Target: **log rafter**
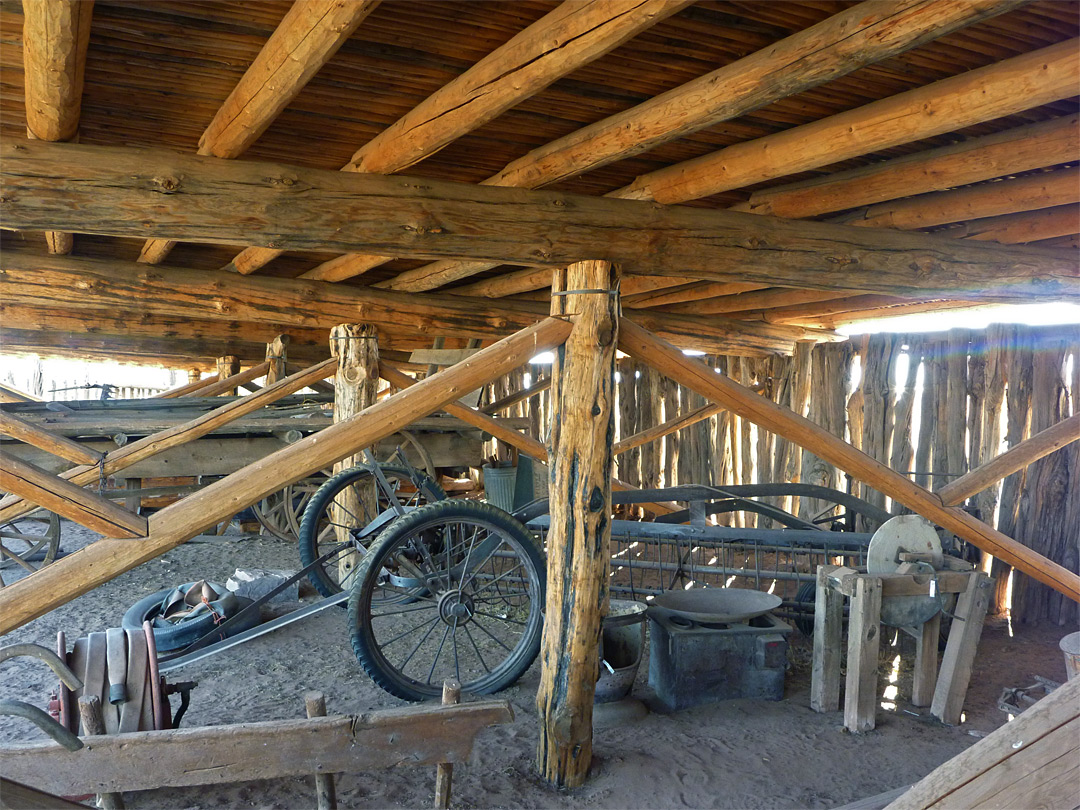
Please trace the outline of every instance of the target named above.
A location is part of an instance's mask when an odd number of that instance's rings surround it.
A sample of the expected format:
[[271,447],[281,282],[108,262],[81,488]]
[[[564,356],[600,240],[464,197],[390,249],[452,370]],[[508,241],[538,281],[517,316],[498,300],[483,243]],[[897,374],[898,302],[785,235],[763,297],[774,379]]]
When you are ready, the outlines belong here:
[[[385,247],[414,256],[467,255],[506,262],[537,261],[557,267],[590,256],[635,267],[642,273],[773,284],[814,289],[856,290],[888,294],[997,302],[1068,299],[1080,296],[1075,254],[1064,251],[994,246],[917,234],[761,217],[755,215],[550,192],[475,186],[406,178],[322,171],[154,151],[26,141],[0,144],[3,227],[30,229],[50,227],[120,236],[156,231],[158,236],[219,243],[234,241],[237,227],[247,231],[249,240],[301,249]],[[442,309],[458,308],[467,319],[472,302],[441,296]],[[365,296],[393,296],[399,312],[415,297],[368,289]],[[332,287],[322,286],[319,298],[332,298]],[[203,273],[201,290],[212,277]]]

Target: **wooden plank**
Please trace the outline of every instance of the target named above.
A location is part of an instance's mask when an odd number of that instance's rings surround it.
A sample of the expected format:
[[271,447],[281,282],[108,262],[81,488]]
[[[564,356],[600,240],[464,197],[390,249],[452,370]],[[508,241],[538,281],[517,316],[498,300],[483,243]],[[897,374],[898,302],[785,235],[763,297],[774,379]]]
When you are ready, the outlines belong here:
[[1080,72],[1080,51],[1075,40],[1069,40],[979,68],[782,132],[735,145],[643,175],[612,195],[627,199],[649,199],[664,203],[683,202],[758,183],[782,175],[791,175],[894,146],[950,132],[1075,95],[1076,82]]
[[[985,4],[906,2],[879,5],[860,3],[767,47],[637,105],[533,150],[486,180],[484,184],[536,188],[639,154],[667,141],[743,115],[779,99],[797,93],[976,21],[1009,10],[1013,2]],[[446,261],[403,273],[385,284],[393,289],[430,290],[496,266],[488,263]]]
[[1075,160],[1076,142],[1080,137],[1080,116],[1074,114],[985,136],[967,139],[956,144],[923,151],[848,171],[830,174],[797,183],[755,191],[747,202],[732,206],[731,210],[794,218],[808,217],[951,188]]
[[677,381],[763,427],[798,443],[803,447],[969,542],[1019,568],[1025,573],[1057,590],[1075,601],[1080,601],[1080,576],[1036,553],[1009,537],[954,507],[945,507],[937,496],[918,486],[905,476],[891,470],[820,427],[735,383],[629,322],[624,322],[620,331],[620,349],[655,366]]
[[4,453],[0,457],[0,488],[94,530],[108,537],[124,538],[143,537],[148,533],[147,521],[108,500],[93,494],[76,485]]
[[[218,110],[199,140],[198,154],[229,159],[239,157],[268,127],[379,4],[379,0],[306,0],[293,4],[242,77]],[[142,248],[138,261],[155,264],[163,262],[176,242],[151,239]]]
[[[389,292],[365,287],[256,276],[241,277],[230,273],[155,266],[152,271],[140,264],[56,256],[33,256],[4,251],[0,256],[0,301],[16,300],[34,308],[107,311],[136,320],[150,315],[172,320],[188,318],[228,325],[257,325],[277,331],[295,326],[310,330],[314,325],[329,328],[360,316],[378,328],[379,336],[428,335],[434,330],[452,337],[494,339],[544,319],[549,308],[544,304]],[[838,335],[795,327],[764,325],[712,316],[700,317],[639,311],[629,314],[636,322],[687,348],[755,354],[790,351],[795,340],[839,339]]]
[[617,455],[698,423],[724,410],[722,406],[707,404],[694,409],[689,412],[616,442],[613,448],[613,453]]
[[950,726],[959,724],[985,616],[991,593],[992,579],[982,574],[972,575],[968,589],[959,597],[931,705],[931,714]]
[[0,402],[5,403],[40,402],[41,398],[30,395],[20,391],[9,385],[0,384]]
[[861,576],[856,579],[855,591],[850,602],[848,629],[847,668],[845,686],[844,724],[848,731],[855,733],[869,731],[875,727],[875,716],[878,700],[877,682],[878,676],[878,658],[880,639],[881,582],[874,577]]
[[202,378],[159,394],[156,398],[168,399],[182,397],[192,395],[204,388],[218,381],[218,376],[216,373],[206,377]]
[[11,413],[0,411],[0,431],[14,438],[74,463],[94,465],[101,460],[103,454],[89,449],[72,439],[54,433]]
[[88,805],[82,804],[0,777],[0,806],[6,810],[67,810],[76,810],[88,808]]
[[413,350],[410,355],[409,362],[417,364],[425,364],[445,367],[455,364],[469,357],[478,350],[465,348],[461,349],[430,348]]
[[40,789],[63,794],[101,793],[229,783],[262,779],[308,776],[312,773],[351,773],[410,765],[433,765],[439,762],[467,763],[475,736],[489,726],[511,722],[514,716],[507,701],[484,701],[451,706],[412,707],[366,712],[362,714],[130,733],[122,736],[107,735],[85,738],[83,748],[72,753],[52,742],[4,746],[0,760],[0,769],[7,778],[31,784]]
[[[1005,771],[1008,777],[999,782],[997,776],[999,769],[1008,768],[1008,761],[1076,720],[1080,713],[1080,679],[1075,679],[1064,684],[1034,705],[969,748],[941,765],[912,787],[908,792],[888,806],[888,810],[923,810],[930,807],[956,806],[949,803],[950,798],[968,785],[1010,783],[1012,770]],[[1078,782],[1074,778],[1065,790],[1042,805],[1046,807],[1072,807],[1077,802],[1068,800],[1074,796]],[[1075,749],[1078,738],[1075,731],[1071,734],[1071,745]],[[1071,757],[1074,768],[1079,760],[1074,752]],[[1008,803],[999,806],[1023,806]]]
[[948,191],[935,192],[879,204],[847,213],[828,221],[865,227],[909,229],[925,228],[948,223],[1006,215],[1080,202],[1080,168],[1067,168],[1049,172],[1041,172],[1014,179],[999,180]]
[[914,667],[911,703],[917,707],[930,706],[937,681],[938,671],[938,649],[940,636],[941,614],[940,612],[916,630],[916,659]]
[[[826,223],[783,220],[733,212],[550,192],[472,186],[425,179],[334,172],[118,147],[7,141],[0,145],[0,175],[4,182],[0,208],[5,229],[55,228],[116,236],[146,235],[213,243],[234,243],[239,232],[250,242],[300,250],[374,250],[421,258],[468,257],[559,266],[588,257],[623,263],[641,273],[764,283],[802,288],[852,290],[985,301],[1080,300],[1075,253],[1057,250],[1009,247],[909,233],[860,229]],[[433,314],[449,323],[426,327],[446,336],[489,337],[492,331],[468,334],[446,315]],[[281,279],[261,279],[291,288],[317,289],[320,301],[330,297],[312,282]],[[438,299],[445,309],[475,310],[486,305],[444,296]],[[417,310],[403,294],[378,291],[401,310]],[[217,297],[228,295],[240,280],[231,274],[227,289],[216,290]],[[375,290],[364,288],[353,293],[375,303]],[[267,313],[286,323],[280,303]],[[214,278],[201,271],[200,291]],[[146,194],[165,183],[170,194]],[[148,274],[139,280],[143,287],[158,283]],[[196,305],[200,317],[208,317],[207,307]],[[510,316],[510,304],[503,304],[502,318]],[[6,256],[5,270],[19,258]],[[77,292],[85,296],[90,286],[84,283]],[[150,295],[141,302],[155,310]],[[217,314],[235,318],[241,310]]]
[[950,482],[938,490],[937,494],[946,506],[955,506],[1011,474],[1071,443],[1080,439],[1080,413],[1067,418],[1019,443],[987,463]]
[[[42,568],[35,574],[0,590],[0,634],[5,633],[134,567],[165,552],[255,502],[357,450],[408,426],[413,420],[445,406],[461,394],[511,371],[536,354],[560,345],[571,327],[558,319],[549,319],[493,344],[466,361],[383,400],[356,417],[301,440],[249,466],[150,516],[148,540],[138,543],[102,540]],[[238,400],[233,405],[262,396],[277,387],[272,385],[258,394]]]
[[[63,478],[79,486],[84,486],[98,480],[102,474],[108,476],[154,456],[168,449],[188,443],[228,423],[307,386],[310,381],[321,379],[332,373],[337,360],[331,359],[293,375],[251,396],[238,399],[188,422],[133,442],[107,454],[103,468],[80,466],[62,473]],[[33,505],[21,502],[19,498],[10,496],[0,500],[0,521],[9,521],[33,510]]]
[[[550,83],[583,66],[684,7],[690,0],[608,0],[601,2],[562,4],[484,57],[362,146],[340,170],[348,172],[391,174],[415,164],[547,87]],[[358,254],[337,257],[306,273],[304,277],[334,282],[357,275],[386,261],[387,257]],[[253,272],[283,252],[275,249],[249,248],[231,262],[232,269],[245,274]]]
[[836,711],[839,707],[840,681],[840,654],[841,648],[844,596],[829,584],[829,566],[818,566],[814,620],[814,638],[810,705],[813,710],[819,712]]
[[606,292],[618,289],[618,270],[603,262],[583,262],[554,273],[553,292],[572,293],[552,297],[552,316],[568,317],[574,327],[552,365],[552,415],[549,456],[551,460],[549,503],[551,520],[548,535],[547,608],[540,651],[541,677],[536,700],[541,722],[536,768],[548,783],[561,789],[583,785],[592,759],[592,716],[602,619],[607,609],[613,452],[610,437],[614,432],[614,370],[619,318],[619,297]]
[[[23,69],[25,85],[25,106],[28,137],[50,141],[72,141],[77,139],[87,51],[93,10],[93,0],[55,0],[48,2],[30,2],[23,9],[22,34]],[[45,235],[50,254],[66,254],[72,251],[73,239],[69,233],[47,231]]]

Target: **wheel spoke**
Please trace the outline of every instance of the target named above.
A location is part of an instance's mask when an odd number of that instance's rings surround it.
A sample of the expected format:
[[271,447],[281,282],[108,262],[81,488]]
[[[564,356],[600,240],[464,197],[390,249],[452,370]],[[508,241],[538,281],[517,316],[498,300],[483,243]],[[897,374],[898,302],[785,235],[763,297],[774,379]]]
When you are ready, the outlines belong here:
[[470,631],[467,623],[464,627],[465,632],[470,641],[477,656],[482,666],[487,673],[491,672],[482,655]]
[[435,628],[440,619],[438,616],[430,623],[431,625],[420,640],[401,664],[399,669],[403,671],[405,667],[428,637]]
[[509,617],[490,614],[479,611],[473,611],[474,615],[481,616],[502,622],[507,622],[522,626],[527,626],[527,623],[518,620],[510,619]]
[[479,629],[489,636],[493,640],[509,652],[512,652],[511,648],[506,646],[506,644],[495,636],[489,631],[477,620],[473,624]]
[[397,641],[430,623],[438,621],[440,617],[436,616],[434,620],[426,620],[418,624],[399,634],[387,641],[379,643],[384,650]]
[[440,656],[451,628],[451,624],[446,624],[446,628],[434,658],[426,681],[429,685],[433,676]]

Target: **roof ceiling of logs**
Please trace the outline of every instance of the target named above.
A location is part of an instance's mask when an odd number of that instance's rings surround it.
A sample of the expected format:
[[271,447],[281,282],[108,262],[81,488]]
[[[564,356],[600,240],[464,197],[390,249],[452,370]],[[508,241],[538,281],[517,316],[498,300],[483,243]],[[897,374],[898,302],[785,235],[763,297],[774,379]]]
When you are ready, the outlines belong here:
[[[483,58],[560,6],[551,0],[486,1],[381,0],[241,157],[334,171],[349,163],[355,152]],[[168,148],[193,154],[212,119],[291,9],[291,2],[208,0],[96,0],[93,10],[78,131],[80,144]],[[403,170],[403,174],[477,184],[542,146],[744,58],[855,6],[852,2],[788,2],[696,0],[638,30],[632,36]],[[1080,9],[1075,1],[1037,0],[975,22],[812,87],[546,186],[550,189],[596,196],[609,194],[652,172],[799,127],[1080,36]],[[831,164],[820,158],[811,171],[789,171],[782,151],[764,180],[681,201],[690,207],[751,209],[764,190],[784,187],[1035,124],[1074,117],[1065,130],[1072,152],[1047,150],[1044,162],[971,183],[940,177],[932,194],[919,200],[947,212],[908,219],[889,208],[845,210],[836,206],[803,218],[843,222],[871,218],[873,224],[1016,244],[1077,247],[1078,203],[1075,78],[1073,90],[1045,103],[932,135],[869,149]],[[652,291],[646,281],[629,290],[624,306],[700,312],[703,300],[724,317],[829,328],[879,306],[911,311],[902,299],[857,294],[816,301],[762,285],[708,289],[691,277]],[[0,138],[24,138],[27,126],[23,44],[23,7],[15,0],[0,1]],[[227,265],[243,246],[178,243],[164,260],[167,266],[215,271]],[[71,256],[135,262],[144,246],[143,240],[78,234]],[[336,257],[334,253],[286,252],[252,274],[294,279]],[[394,286],[394,278],[428,262],[396,259],[335,283],[345,286]],[[492,294],[474,286],[522,269],[503,264],[432,290]],[[4,248],[19,253],[46,253],[43,232],[4,232]],[[510,289],[516,299],[536,301],[547,293],[527,283]],[[980,184],[1022,183],[993,189],[993,203],[980,202]],[[957,185],[976,195],[941,198]],[[828,142],[817,147],[829,156]]]

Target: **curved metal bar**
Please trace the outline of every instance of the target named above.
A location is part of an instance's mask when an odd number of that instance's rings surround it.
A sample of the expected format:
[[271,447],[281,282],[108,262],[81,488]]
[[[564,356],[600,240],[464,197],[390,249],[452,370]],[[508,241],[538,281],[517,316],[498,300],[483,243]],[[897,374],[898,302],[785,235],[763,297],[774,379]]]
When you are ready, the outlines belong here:
[[83,687],[83,683],[75,674],[59,657],[56,653],[42,646],[31,643],[17,643],[0,647],[0,664],[11,658],[22,656],[30,656],[44,661],[70,690],[78,690]]
[[72,752],[83,748],[82,740],[54,719],[42,709],[22,701],[4,699],[0,701],[0,715],[18,716],[29,720],[56,742]]

